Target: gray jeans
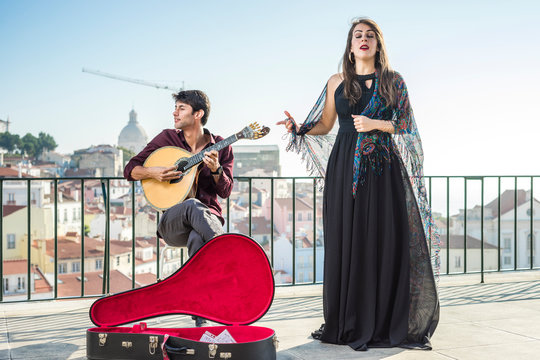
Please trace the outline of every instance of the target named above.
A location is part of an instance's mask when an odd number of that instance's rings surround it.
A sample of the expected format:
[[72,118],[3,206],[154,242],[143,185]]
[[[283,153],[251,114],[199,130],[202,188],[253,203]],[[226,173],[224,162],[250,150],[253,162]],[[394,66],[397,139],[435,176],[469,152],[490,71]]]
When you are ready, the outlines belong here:
[[211,212],[209,208],[197,199],[192,198],[176,205],[165,211],[160,220],[158,227],[158,235],[162,237],[167,244],[171,246],[179,247],[188,245],[188,253],[190,257],[208,241],[224,232],[219,218]]

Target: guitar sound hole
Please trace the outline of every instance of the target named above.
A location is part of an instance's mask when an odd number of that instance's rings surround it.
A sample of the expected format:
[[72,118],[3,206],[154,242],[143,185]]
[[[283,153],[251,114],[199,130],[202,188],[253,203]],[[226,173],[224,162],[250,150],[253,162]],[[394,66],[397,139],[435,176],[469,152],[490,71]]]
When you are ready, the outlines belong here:
[[182,174],[179,178],[171,180],[170,179],[170,184],[178,183],[178,182],[182,181],[182,180],[184,176],[184,174]]
[[177,171],[182,171],[183,173],[179,178],[171,180],[170,183],[171,184],[177,183],[181,181],[182,181],[183,178],[185,173],[185,168],[188,164],[189,163],[185,160],[180,160],[177,164]]

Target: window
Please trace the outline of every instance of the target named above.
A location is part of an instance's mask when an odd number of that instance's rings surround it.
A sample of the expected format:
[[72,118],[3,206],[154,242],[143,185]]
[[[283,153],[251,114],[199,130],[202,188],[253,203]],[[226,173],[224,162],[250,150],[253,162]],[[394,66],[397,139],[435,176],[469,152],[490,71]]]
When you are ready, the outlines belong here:
[[455,259],[455,268],[461,268],[461,256],[456,256]]
[[119,266],[120,264],[120,258],[118,255],[116,258],[116,265]]
[[72,211],[73,209],[73,213],[72,217],[74,221],[75,220],[77,219],[77,208],[73,208]]
[[95,269],[97,270],[101,270],[103,266],[103,262],[102,259],[96,259],[95,262]]
[[288,220],[291,221],[292,221],[292,213],[289,213],[288,216]]
[[505,238],[504,241],[504,252],[511,252],[511,238]]
[[13,193],[8,193],[8,202],[13,203],[15,203],[15,194]]
[[298,221],[302,221],[302,213],[299,212],[297,217],[298,219]]
[[16,245],[15,238],[15,234],[7,234],[7,249],[15,249]]
[[4,278],[4,292],[8,292],[9,290],[9,280],[8,278]]
[[129,264],[131,261],[131,254],[128,254],[127,257],[127,263]]
[[65,224],[68,220],[68,210],[66,209],[64,209],[64,222]]
[[505,256],[504,259],[504,265],[511,265],[512,263],[511,256]]
[[80,270],[80,262],[73,262],[72,265],[72,271],[70,272],[79,272]]
[[310,211],[307,215],[307,220],[310,221],[312,220],[312,214]]
[[[531,216],[531,208],[528,208],[526,212],[529,217]],[[535,212],[533,208],[532,213],[532,215],[535,215]]]
[[18,282],[17,289],[20,290],[24,290],[25,288],[25,278],[23,277],[18,277]]
[[58,264],[58,273],[61,274],[67,273],[67,263],[62,263]]

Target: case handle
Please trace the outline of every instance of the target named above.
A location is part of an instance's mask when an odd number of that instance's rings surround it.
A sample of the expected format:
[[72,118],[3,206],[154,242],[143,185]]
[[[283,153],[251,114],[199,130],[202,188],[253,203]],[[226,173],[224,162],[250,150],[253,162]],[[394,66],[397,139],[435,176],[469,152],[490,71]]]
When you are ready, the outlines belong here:
[[169,358],[168,354],[183,355],[195,355],[195,349],[188,348],[187,346],[183,346],[178,348],[168,345],[167,342],[170,336],[166,334],[165,333],[164,338],[162,345],[162,349],[163,359],[165,360],[169,360]]

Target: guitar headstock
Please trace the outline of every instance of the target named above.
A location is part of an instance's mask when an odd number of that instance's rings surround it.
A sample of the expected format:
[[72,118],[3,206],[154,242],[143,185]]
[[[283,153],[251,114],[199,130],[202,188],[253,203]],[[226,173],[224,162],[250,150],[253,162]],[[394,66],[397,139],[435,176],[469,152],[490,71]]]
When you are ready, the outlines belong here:
[[256,121],[248,126],[247,126],[240,132],[236,134],[238,139],[257,139],[261,138],[265,136],[270,132],[270,128],[263,126],[259,125]]

